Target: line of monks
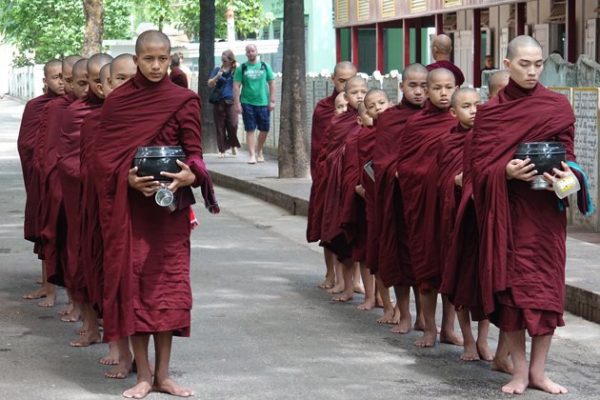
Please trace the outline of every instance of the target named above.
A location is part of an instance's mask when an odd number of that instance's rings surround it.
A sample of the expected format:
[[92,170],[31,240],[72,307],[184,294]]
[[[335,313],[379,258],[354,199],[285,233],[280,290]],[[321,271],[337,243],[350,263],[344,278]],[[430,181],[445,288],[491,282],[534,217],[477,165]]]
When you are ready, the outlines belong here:
[[[192,395],[192,391],[177,384],[169,376],[169,365],[173,335],[189,337],[192,300],[190,281],[190,232],[194,218],[190,206],[195,202],[191,187],[201,187],[205,205],[213,213],[219,212],[211,181],[202,158],[200,111],[200,100],[195,93],[172,83],[168,76],[171,46],[169,38],[159,31],[146,31],[137,38],[135,55],[123,54],[114,58],[102,53],[86,58],[71,55],[62,60],[50,60],[44,67],[45,94],[29,101],[26,105],[18,138],[18,145],[27,196],[24,227],[26,239],[34,243],[34,251],[42,261],[43,287],[24,298],[41,298],[39,306],[52,307],[55,301],[55,285],[65,286],[71,302],[60,318],[66,322],[84,321],[80,335],[71,342],[71,346],[86,347],[102,340],[109,343],[109,354],[100,360],[101,364],[113,366],[104,374],[108,378],[126,379],[135,364],[137,371],[137,384],[123,393],[126,398],[143,398],[153,390],[185,397]],[[186,156],[179,173],[161,173],[170,183],[156,176],[140,177],[132,166],[137,148],[145,146],[182,146]],[[154,194],[164,185],[175,193],[175,210],[171,211],[156,204]],[[155,363],[151,368],[148,353],[150,335],[155,341]]]
[[[538,80],[543,68],[542,46],[530,36],[518,36],[510,42],[503,69],[492,76],[490,83],[490,100],[483,105],[477,90],[460,87],[464,79],[460,70],[449,61],[451,42],[445,34],[434,38],[432,48],[437,62],[428,66],[412,63],[402,73],[402,100],[394,107],[382,90],[371,89],[350,62],[337,63],[332,78],[336,90],[317,104],[313,116],[311,169],[313,180],[309,206],[307,241],[318,242],[324,248],[326,279],[320,286],[333,294],[333,301],[350,301],[362,276],[365,298],[359,309],[369,309],[380,303],[385,313],[379,322],[396,324],[392,331],[403,334],[414,328],[424,333],[415,343],[417,347],[434,347],[439,335],[439,342],[465,346],[460,360],[491,360],[493,369],[513,376],[501,391],[520,395],[529,387],[556,394],[568,392],[566,388],[550,380],[544,371],[554,329],[563,325],[565,276],[566,202],[558,199],[551,186],[558,179],[575,175],[583,188],[577,195],[579,209],[584,214],[592,212],[585,186],[587,178],[576,163],[573,149],[575,117],[566,97],[546,89]],[[550,190],[532,190],[530,183],[538,173],[530,159],[517,159],[514,152],[521,142],[561,141],[566,150],[566,160],[550,174],[543,174]],[[490,321],[501,330],[495,355],[487,342]],[[443,314],[439,333],[436,321],[437,294],[442,294]],[[415,294],[417,317],[413,326],[409,304],[411,286]],[[532,337],[531,360],[527,363],[525,330]],[[472,334],[471,321],[478,322],[477,338]],[[463,336],[453,332],[456,316]],[[396,306],[390,300],[389,287],[394,287]],[[446,59],[436,58],[436,50],[446,54]]]

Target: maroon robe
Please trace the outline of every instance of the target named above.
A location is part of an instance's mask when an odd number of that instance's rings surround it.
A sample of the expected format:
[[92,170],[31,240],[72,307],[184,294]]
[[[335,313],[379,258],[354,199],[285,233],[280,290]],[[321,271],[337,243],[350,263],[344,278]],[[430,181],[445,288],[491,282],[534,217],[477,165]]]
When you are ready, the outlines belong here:
[[[481,295],[478,272],[478,249],[479,239],[475,214],[471,197],[472,189],[469,172],[464,170],[463,150],[467,147],[472,133],[472,129],[465,129],[460,125],[451,129],[451,134],[440,144],[439,162],[441,172],[439,182],[439,202],[441,222],[441,252],[443,263],[443,273],[440,293],[445,294],[457,309],[468,308],[474,320],[481,320],[485,318],[481,306]],[[455,186],[455,176],[463,172],[463,188]]]
[[373,179],[369,177],[364,167],[368,162],[373,161],[374,155],[374,150],[376,139],[377,121],[375,118],[373,127],[368,129],[363,129],[358,140],[358,147],[360,183],[365,190],[365,195],[364,204],[365,210],[366,232],[365,234],[366,238],[365,259],[367,266],[374,275],[377,271],[377,264],[376,260],[378,252],[377,246],[378,242],[372,239],[375,237],[375,183]]
[[330,165],[328,165],[328,157],[342,146],[351,128],[360,128],[357,122],[358,114],[356,110],[350,107],[347,111],[332,118],[329,125],[326,130],[318,157],[310,193],[307,227],[307,242],[314,242],[322,240],[324,200],[326,196],[328,178],[330,174]]
[[36,137],[42,123],[43,111],[45,106],[52,100],[57,98],[56,94],[49,89],[48,92],[27,102],[23,114],[17,142],[17,146],[21,163],[25,189],[26,193],[26,203],[24,217],[24,238],[29,241],[36,243],[40,241],[37,218],[37,209],[39,206],[40,193],[39,188],[39,173],[34,167],[34,153],[36,145]]
[[172,67],[171,70],[169,77],[172,82],[177,85],[187,89],[189,88],[188,84],[188,80],[186,74],[178,67]]
[[552,191],[533,191],[528,182],[506,179],[506,166],[513,157],[517,146],[522,142],[561,141],[565,147],[567,160],[574,161],[573,147],[575,118],[568,100],[563,96],[547,89],[540,84],[531,90],[525,90],[511,80],[498,96],[479,108],[475,121],[470,157],[475,207],[480,229],[479,268],[484,312],[505,331],[512,331],[526,328],[532,336],[551,334],[556,326],[564,325],[562,318],[565,293],[565,268],[566,212],[559,207],[559,200]]
[[311,172],[311,176],[315,176],[316,172],[315,170],[319,154],[326,130],[331,120],[335,114],[335,100],[339,92],[334,91],[331,95],[320,100],[315,107],[312,118],[311,139],[311,159],[310,164]]
[[99,125],[102,108],[95,108],[84,120],[81,127],[81,139],[80,172],[81,186],[80,223],[81,229],[79,257],[79,265],[82,265],[85,289],[84,293],[89,303],[101,314],[102,306],[103,270],[102,266],[103,256],[103,248],[102,233],[100,228],[98,195],[92,177],[92,168],[91,161],[93,157],[95,138],[97,133],[100,129]]
[[399,105],[387,110],[378,117],[376,138],[373,161],[373,166],[375,173],[375,221],[373,225],[371,241],[378,243],[376,260],[369,260],[375,264],[369,268],[376,268],[381,279],[387,287],[395,285],[414,285],[414,277],[411,269],[402,204],[396,173],[396,164],[401,150],[400,141],[405,125],[410,118],[422,110],[421,106],[410,103],[403,98]]
[[67,226],[67,263],[64,275],[65,285],[70,291],[75,301],[82,302],[89,300],[85,294],[85,282],[82,267],[79,262],[80,238],[81,231],[80,202],[81,183],[80,174],[81,126],[85,117],[102,106],[102,99],[98,98],[91,89],[85,98],[74,101],[67,109],[63,116],[62,125],[57,151],[57,166],[60,183],[62,187],[63,201]]
[[101,130],[97,132],[92,163],[92,173],[98,194],[104,249],[104,282],[103,295],[104,341],[111,341],[135,334],[146,334],[170,330],[176,335],[189,336],[192,301],[190,282],[190,230],[189,207],[195,200],[190,187],[180,188],[176,194],[176,210],[172,212],[158,206],[153,196],[147,197],[128,186],[128,172],[132,165],[137,148],[142,146],[181,145],[186,155],[186,162],[196,176],[195,186],[201,186],[206,205],[214,212],[218,212],[211,181],[202,158],[200,116],[200,100],[194,92],[177,86],[166,77],[157,83],[148,80],[138,71],[137,75],[114,91],[105,101],[100,119]]
[[459,67],[458,67],[450,61],[446,60],[440,60],[426,66],[427,70],[431,71],[435,69],[442,68],[446,69],[452,72],[455,77],[456,85],[460,87],[466,81],[463,74]]
[[448,135],[451,127],[455,125],[456,121],[447,110],[439,109],[428,102],[423,110],[408,121],[400,140],[401,152],[397,166],[400,190],[408,235],[409,253],[412,271],[417,282],[423,289],[436,288],[440,287],[441,271],[439,253],[439,217],[437,213],[437,182],[439,171],[437,163],[437,147],[444,136]]
[[64,275],[66,264],[66,218],[63,205],[63,196],[57,168],[57,149],[62,126],[62,121],[67,109],[77,98],[72,94],[67,94],[49,103],[47,107],[47,122],[43,130],[40,130],[38,144],[36,148],[36,158],[39,158],[41,197],[38,220],[40,225],[41,250],[40,255],[46,262],[48,281],[58,285],[64,285]]

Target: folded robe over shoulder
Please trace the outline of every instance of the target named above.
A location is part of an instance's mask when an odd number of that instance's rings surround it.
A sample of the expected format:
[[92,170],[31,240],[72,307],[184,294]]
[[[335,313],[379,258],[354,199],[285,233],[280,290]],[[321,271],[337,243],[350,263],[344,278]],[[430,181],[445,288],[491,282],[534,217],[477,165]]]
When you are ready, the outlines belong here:
[[400,139],[404,132],[404,127],[409,119],[422,110],[421,105],[412,105],[404,97],[399,105],[387,110],[378,117],[376,138],[374,151],[373,164],[375,175],[375,220],[372,232],[372,241],[378,244],[377,248],[378,254],[376,260],[370,260],[371,263],[376,262],[374,266],[378,271],[380,278],[387,287],[395,285],[414,285],[414,277],[411,270],[401,196],[396,175],[398,157],[402,150],[400,146]]
[[72,94],[67,94],[49,103],[47,107],[47,123],[43,130],[39,132],[39,140],[35,158],[39,158],[41,197],[38,218],[40,229],[41,246],[40,255],[46,262],[48,281],[58,285],[64,285],[64,274],[67,262],[66,245],[66,218],[64,213],[62,187],[60,183],[57,167],[57,151],[62,125],[62,120],[69,105],[75,101],[76,97]]
[[35,243],[39,242],[39,235],[37,217],[37,209],[39,205],[39,173],[34,167],[34,153],[37,142],[36,141],[37,134],[42,124],[43,111],[45,106],[52,100],[57,98],[56,94],[49,89],[48,92],[27,102],[23,114],[17,142],[17,146],[21,163],[25,189],[26,191],[26,200],[24,226],[24,238]]
[[508,86],[501,91],[497,97],[479,108],[475,121],[470,159],[472,173],[474,202],[481,232],[479,263],[482,297],[484,312],[489,315],[495,312],[500,304],[526,311],[547,312],[555,314],[554,320],[560,322],[564,306],[566,218],[565,212],[558,207],[558,199],[553,192],[532,190],[527,182],[506,179],[506,166],[513,157],[517,147],[521,142],[561,141],[565,147],[568,160],[574,160],[573,147],[575,118],[568,100],[560,94],[552,92],[539,84],[532,90],[524,90],[510,79]]
[[427,102],[423,111],[410,119],[406,125],[399,143],[402,149],[397,166],[398,170],[398,178],[408,236],[409,250],[412,270],[416,279],[416,283],[425,287],[439,287],[441,276],[441,270],[439,254],[439,216],[437,212],[437,183],[439,171],[437,163],[437,149],[440,141],[457,122],[447,110],[442,110]]
[[177,209],[171,213],[155,204],[153,196],[147,197],[128,186],[128,173],[138,146],[181,145],[186,155],[186,162],[197,177],[194,186],[201,186],[206,205],[218,212],[211,181],[202,159],[199,97],[191,91],[177,86],[166,77],[157,83],[148,80],[138,71],[137,75],[111,93],[105,101],[100,120],[101,129],[95,139],[95,152],[92,162],[92,173],[98,194],[104,249],[104,287],[103,292],[104,340],[110,341],[135,334],[171,331],[177,335],[189,336],[192,297],[190,283],[190,239],[189,206],[195,202],[190,187],[178,189]]
[[339,92],[334,91],[331,95],[320,100],[315,107],[312,118],[311,137],[311,159],[310,163],[311,175],[314,178],[317,173],[315,169],[317,165],[317,161],[319,156],[320,150],[323,143],[325,132],[335,113],[335,100]]
[[74,101],[66,110],[63,117],[61,131],[57,148],[57,167],[60,184],[62,185],[63,201],[67,226],[67,240],[66,244],[67,256],[67,262],[64,275],[65,285],[69,290],[75,301],[80,302],[88,301],[85,295],[85,284],[82,266],[79,262],[80,238],[81,229],[80,206],[81,183],[80,172],[81,126],[85,117],[102,106],[102,99],[99,98],[90,90],[85,98]]

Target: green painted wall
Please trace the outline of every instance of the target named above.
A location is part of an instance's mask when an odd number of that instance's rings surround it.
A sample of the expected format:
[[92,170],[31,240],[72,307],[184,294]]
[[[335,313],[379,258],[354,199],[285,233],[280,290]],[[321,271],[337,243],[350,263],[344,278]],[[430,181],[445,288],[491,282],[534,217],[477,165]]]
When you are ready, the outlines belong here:
[[390,71],[395,69],[399,71],[403,71],[403,32],[402,28],[390,28],[384,30],[384,42],[385,48],[384,71],[381,73],[387,73]]

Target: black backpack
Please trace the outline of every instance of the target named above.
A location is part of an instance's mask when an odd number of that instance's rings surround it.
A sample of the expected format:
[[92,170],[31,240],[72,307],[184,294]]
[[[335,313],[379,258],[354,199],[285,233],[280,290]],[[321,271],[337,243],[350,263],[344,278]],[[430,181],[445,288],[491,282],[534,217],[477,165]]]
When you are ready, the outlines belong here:
[[[245,75],[245,71],[246,73],[248,66],[247,68],[247,63],[243,63],[241,66],[242,74],[242,80]],[[267,69],[266,63],[263,61],[261,61],[261,66],[260,70],[262,71]]]

